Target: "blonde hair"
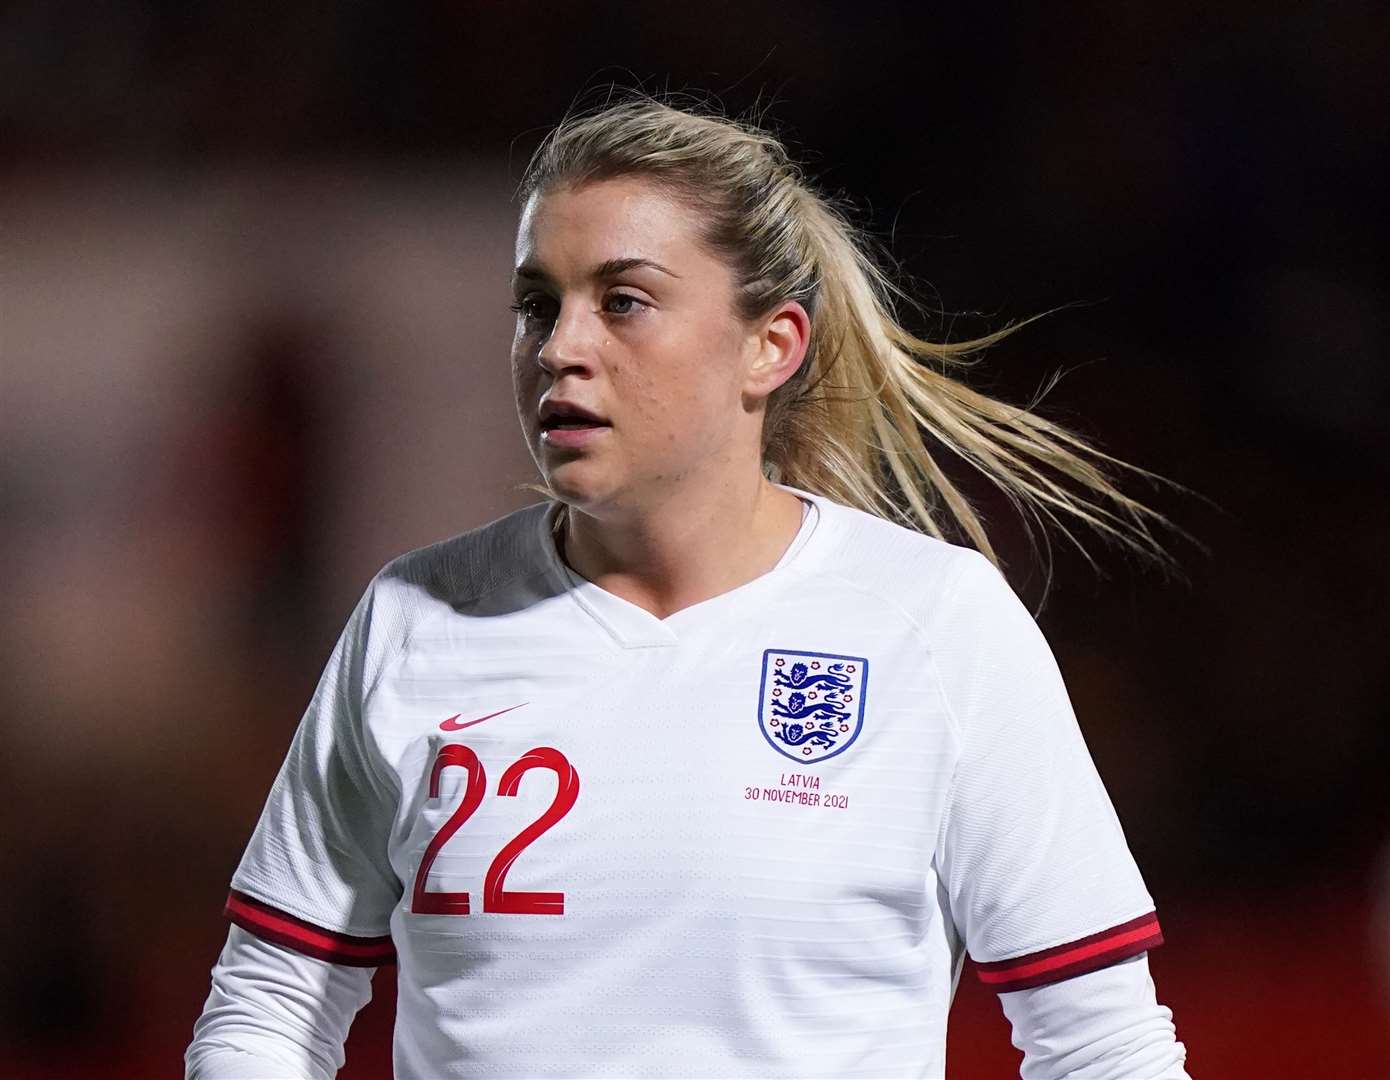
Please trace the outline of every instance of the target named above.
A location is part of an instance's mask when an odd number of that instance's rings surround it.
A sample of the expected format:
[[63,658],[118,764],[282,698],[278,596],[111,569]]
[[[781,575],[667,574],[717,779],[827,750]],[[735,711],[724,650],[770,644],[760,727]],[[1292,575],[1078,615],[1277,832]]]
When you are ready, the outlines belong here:
[[[522,201],[551,186],[638,175],[697,209],[702,241],[733,270],[741,316],[753,320],[788,300],[798,300],[812,317],[811,339],[802,367],[767,400],[762,439],[763,472],[769,479],[828,497],[944,540],[953,526],[1000,569],[1001,562],[972,503],[946,475],[927,444],[930,438],[975,467],[1009,498],[1033,540],[1032,521],[1050,520],[1099,569],[1058,515],[1070,516],[1173,571],[1178,567],[1149,530],[1155,521],[1183,533],[1160,513],[1118,491],[1101,463],[1119,466],[1160,482],[1163,478],[1103,453],[1079,436],[1035,413],[983,395],[955,376],[977,362],[972,357],[1048,311],[973,340],[938,343],[919,338],[900,325],[894,301],[913,302],[873,261],[872,242],[835,203],[813,189],[776,137],[749,121],[729,119],[697,104],[681,107],[638,92],[623,100],[569,115],[540,143],[517,191]],[[522,486],[555,497],[545,484]]]

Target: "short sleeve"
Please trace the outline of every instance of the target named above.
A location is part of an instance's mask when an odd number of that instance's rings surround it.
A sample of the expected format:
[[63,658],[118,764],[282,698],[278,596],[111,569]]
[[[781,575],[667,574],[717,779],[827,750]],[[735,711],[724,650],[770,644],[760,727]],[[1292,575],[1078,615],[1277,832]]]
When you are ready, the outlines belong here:
[[949,896],[952,917],[983,982],[1000,993],[1022,990],[1093,971],[1148,950],[1163,942],[1154,906],[1082,736],[1056,661],[1039,627],[998,570],[980,553],[965,549],[962,568],[931,614],[934,656],[947,705],[957,729],[960,755],[946,800],[937,850],[937,870]]
[[387,856],[396,800],[381,760],[373,761],[363,721],[363,697],[381,647],[382,627],[373,628],[373,610],[379,602],[373,582],[353,611],[330,656],[231,883],[225,913],[231,921],[257,936],[319,959],[358,966],[376,966],[394,961],[388,921],[402,891]]

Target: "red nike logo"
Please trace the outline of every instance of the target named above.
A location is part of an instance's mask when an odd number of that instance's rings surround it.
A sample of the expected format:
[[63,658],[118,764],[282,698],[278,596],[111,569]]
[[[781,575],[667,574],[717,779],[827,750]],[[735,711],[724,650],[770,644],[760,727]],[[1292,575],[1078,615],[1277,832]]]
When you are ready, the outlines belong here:
[[484,716],[479,718],[461,723],[456,722],[460,714],[456,714],[440,723],[440,729],[446,731],[457,731],[510,711],[530,703],[523,703]]

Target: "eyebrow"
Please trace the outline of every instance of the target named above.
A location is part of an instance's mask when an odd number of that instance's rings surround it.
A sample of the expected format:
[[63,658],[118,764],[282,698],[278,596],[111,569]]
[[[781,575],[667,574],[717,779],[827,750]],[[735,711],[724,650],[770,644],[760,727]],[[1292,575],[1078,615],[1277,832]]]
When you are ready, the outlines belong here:
[[[595,267],[591,273],[592,277],[600,279],[615,277],[634,269],[653,269],[674,278],[681,277],[661,264],[647,258],[631,256],[609,259]],[[514,278],[520,280],[549,280],[549,275],[538,266],[530,263],[524,263],[515,268]]]

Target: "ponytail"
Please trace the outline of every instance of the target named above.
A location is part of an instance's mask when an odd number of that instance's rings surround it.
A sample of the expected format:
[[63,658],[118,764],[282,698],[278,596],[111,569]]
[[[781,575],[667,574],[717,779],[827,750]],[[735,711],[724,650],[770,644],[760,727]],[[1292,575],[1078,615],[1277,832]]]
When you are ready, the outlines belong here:
[[768,398],[763,431],[763,472],[769,479],[818,494],[945,540],[952,529],[1002,569],[1001,560],[972,502],[943,471],[932,444],[962,458],[1005,494],[1034,538],[1033,524],[1052,523],[1096,566],[1063,519],[1077,520],[1171,571],[1178,568],[1149,528],[1157,523],[1189,536],[1161,514],[1120,491],[1105,466],[1114,466],[1178,488],[1182,486],[1102,452],[1077,435],[1037,414],[971,390],[963,377],[980,353],[1048,311],[972,340],[941,344],[916,337],[899,323],[893,301],[912,302],[871,259],[872,244],[836,205],[809,186],[775,137],[751,125],[641,96],[563,121],[537,149],[521,186],[523,197],[557,181],[579,182],[622,175],[645,175],[700,208],[704,240],[732,266],[739,287],[741,312],[750,319],[791,298],[801,301],[812,317],[811,341],[801,368]]

